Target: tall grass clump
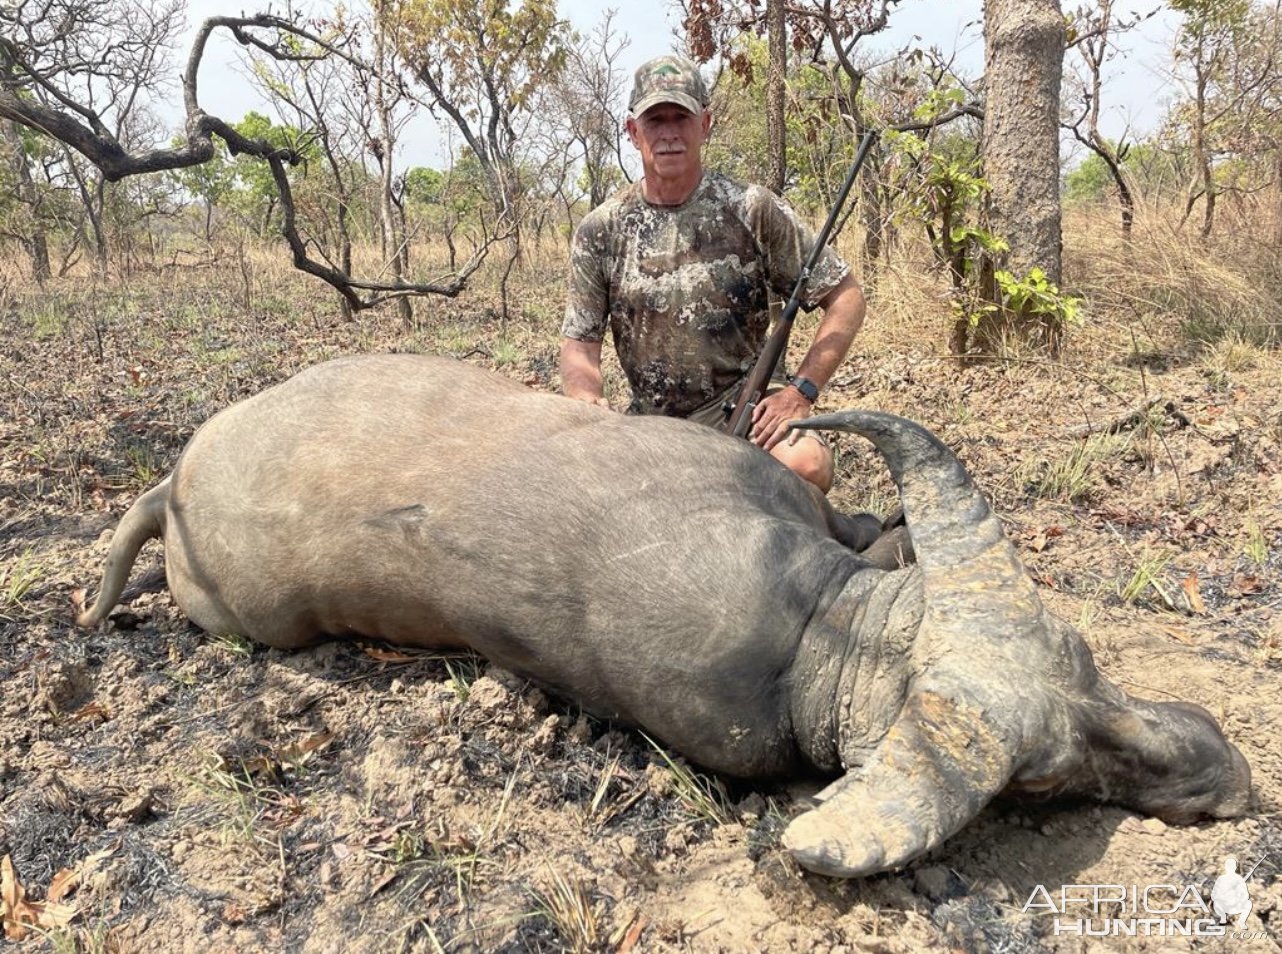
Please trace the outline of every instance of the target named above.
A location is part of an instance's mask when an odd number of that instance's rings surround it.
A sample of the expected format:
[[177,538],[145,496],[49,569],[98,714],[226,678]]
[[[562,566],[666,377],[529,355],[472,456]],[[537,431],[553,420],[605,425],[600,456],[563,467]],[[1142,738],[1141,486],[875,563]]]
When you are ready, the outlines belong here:
[[1130,325],[1147,349],[1178,350],[1183,346],[1198,350],[1228,339],[1264,348],[1282,345],[1282,257],[1270,245],[1255,238],[1268,225],[1222,216],[1215,231],[1206,240],[1200,237],[1195,220],[1180,224],[1178,208],[1141,203],[1129,241],[1123,236],[1116,207],[1105,203],[1066,206],[1064,220],[1066,286],[1090,300],[1095,314],[1106,313]]

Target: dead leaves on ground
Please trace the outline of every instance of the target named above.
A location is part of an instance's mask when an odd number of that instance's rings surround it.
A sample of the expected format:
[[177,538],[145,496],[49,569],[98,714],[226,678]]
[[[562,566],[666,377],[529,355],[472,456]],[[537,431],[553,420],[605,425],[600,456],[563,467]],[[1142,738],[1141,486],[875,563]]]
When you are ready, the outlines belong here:
[[1125,507],[1103,507],[1089,509],[1087,525],[1095,529],[1100,529],[1111,525],[1129,530],[1139,535],[1140,542],[1151,544],[1163,542],[1188,547],[1196,546],[1206,539],[1219,536],[1219,518],[1214,514],[1198,514],[1169,510],[1158,513],[1142,511]]
[[1238,596],[1249,596],[1258,594],[1268,589],[1269,583],[1258,576],[1244,573],[1236,573],[1228,590],[1231,595]]
[[65,900],[115,852],[117,845],[90,855],[71,868],[64,868],[54,875],[42,901],[28,900],[26,889],[19,879],[10,855],[0,859],[0,918],[3,922],[4,937],[8,940],[21,941],[32,931],[43,932],[66,927],[79,913],[78,906]]
[[288,744],[278,749],[276,754],[280,762],[289,764],[296,767],[302,766],[312,754],[329,743],[334,737],[333,732],[325,731],[311,735],[300,741]]
[[423,654],[412,654],[376,646],[366,643],[360,643],[359,646],[365,655],[379,662],[401,664],[413,662],[423,658]]
[[1181,586],[1189,612],[1194,615],[1203,615],[1207,614],[1207,608],[1201,594],[1197,572],[1192,572],[1182,581]]
[[70,722],[76,722],[88,720],[92,720],[99,724],[109,721],[112,717],[109,709],[97,701],[88,703],[71,713],[67,717]]
[[18,941],[24,939],[31,928],[47,930],[62,927],[69,923],[76,914],[75,907],[52,901],[38,902],[27,901],[25,888],[18,879],[10,856],[6,855],[0,862],[0,914],[3,920],[5,939]]
[[1065,529],[1057,524],[1049,527],[1039,528],[1031,528],[1020,535],[1020,541],[1033,552],[1040,553],[1045,550],[1052,539],[1065,535]]
[[231,787],[240,787],[244,782],[265,781],[274,784],[280,782],[285,766],[297,770],[307,763],[311,756],[333,740],[333,732],[324,731],[307,736],[301,740],[277,747],[266,753],[245,758],[231,757],[217,754],[213,768],[231,779]]

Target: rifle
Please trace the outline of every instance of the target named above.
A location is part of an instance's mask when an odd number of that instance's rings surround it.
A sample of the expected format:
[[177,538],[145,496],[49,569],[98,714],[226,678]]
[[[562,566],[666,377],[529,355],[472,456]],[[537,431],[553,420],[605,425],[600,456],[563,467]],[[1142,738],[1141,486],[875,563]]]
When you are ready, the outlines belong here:
[[727,418],[724,427],[726,432],[738,437],[747,437],[752,424],[753,411],[768,387],[776,366],[786,350],[788,339],[813,269],[826,248],[827,241],[877,133],[870,129],[862,138],[852,165],[825,223],[816,238],[815,243],[776,325],[733,403],[727,402],[724,408]]

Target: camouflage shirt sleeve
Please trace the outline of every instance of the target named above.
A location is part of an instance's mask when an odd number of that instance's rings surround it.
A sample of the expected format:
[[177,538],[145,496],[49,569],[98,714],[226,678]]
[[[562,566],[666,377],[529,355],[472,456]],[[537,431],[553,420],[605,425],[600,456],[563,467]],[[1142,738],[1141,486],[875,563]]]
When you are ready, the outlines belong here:
[[[815,242],[814,234],[785,202],[768,190],[759,186],[749,186],[746,195],[747,211],[752,230],[760,242],[768,280],[773,291],[785,300],[789,297]],[[850,273],[850,269],[830,245],[824,251],[812,272],[802,302],[809,307],[815,306]]]
[[602,215],[590,214],[581,221],[574,234],[569,262],[567,298],[561,336],[589,342],[599,342],[603,340],[608,325],[609,311],[609,286],[606,269],[608,234],[608,223]]

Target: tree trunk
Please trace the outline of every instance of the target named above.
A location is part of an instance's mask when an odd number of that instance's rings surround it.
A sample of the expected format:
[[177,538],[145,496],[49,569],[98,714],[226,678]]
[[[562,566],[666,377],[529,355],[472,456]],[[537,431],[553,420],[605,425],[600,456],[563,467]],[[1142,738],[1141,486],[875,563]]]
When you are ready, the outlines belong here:
[[[337,254],[339,269],[345,274],[352,275],[352,243],[349,224],[350,214],[350,197],[351,189],[344,178],[342,167],[335,155],[327,129],[319,139],[329,167],[334,187]],[[351,301],[344,295],[340,295],[340,316],[345,321],[351,321],[355,318]]]
[[53,276],[47,234],[42,225],[35,224],[27,247],[32,260],[33,275],[38,284],[42,284]]
[[33,277],[41,285],[52,276],[47,236],[41,214],[41,195],[32,177],[23,141],[21,128],[11,120],[0,123],[0,139],[8,155],[8,163],[13,173],[16,185],[16,197],[27,210],[27,234],[21,239],[32,260]]
[[867,170],[864,174],[864,185],[860,192],[860,211],[865,230],[865,266],[871,276],[876,274],[886,255],[885,232],[887,218],[886,211],[891,206],[883,184],[882,167],[878,150],[875,142],[867,160]]
[[[393,199],[393,159],[395,143],[395,132],[391,117],[391,107],[388,101],[388,86],[380,74],[374,78],[375,104],[380,126],[381,149],[379,155],[381,173],[380,188],[380,212],[385,266],[390,269],[392,280],[399,285],[404,279],[402,248],[406,240],[395,211]],[[375,36],[376,58],[381,73],[388,66],[389,54],[384,20],[379,18]],[[404,327],[411,328],[413,323],[413,312],[409,297],[401,296],[396,299],[396,306]]]
[[1274,213],[1272,217],[1273,227],[1272,243],[1276,251],[1282,251],[1282,147],[1274,150],[1273,158],[1274,166],[1274,185],[1275,202]]
[[1114,45],[1112,12],[1114,0],[1098,0],[1094,28],[1097,32],[1095,36],[1084,37],[1076,49],[1083,60],[1088,74],[1085,90],[1086,112],[1082,119],[1089,124],[1085,136],[1080,130],[1080,121],[1072,127],[1075,137],[1095,153],[1107,166],[1114,181],[1122,209],[1121,220],[1123,240],[1130,243],[1134,218],[1134,199],[1121,168],[1127,149],[1120,139],[1114,147],[1102,134],[1099,126],[1103,93],[1102,71]]
[[1213,173],[1209,152],[1206,145],[1207,111],[1207,86],[1210,79],[1199,62],[1196,86],[1193,143],[1194,160],[1197,167],[1204,204],[1203,222],[1199,234],[1203,240],[1209,238],[1214,224],[1214,217],[1216,193]]
[[769,59],[766,88],[766,120],[769,167],[767,186],[777,194],[782,194],[786,179],[785,99],[787,64],[787,44],[784,0],[767,0],[768,45]]
[[507,337],[510,314],[509,281],[514,268],[522,256],[522,248],[521,243],[515,232],[507,241],[509,255],[500,282],[500,333],[502,337]]
[[[511,231],[508,243],[513,259],[508,265],[505,275],[510,273],[514,264],[524,264],[524,238],[526,205],[516,164],[511,156],[503,156],[492,167],[496,185],[497,213],[496,229],[502,229],[505,223]],[[506,315],[506,303],[504,309]]]
[[[1020,279],[1039,266],[1051,283],[1060,284],[1062,263],[1061,209],[1059,190],[1059,111],[1061,72],[1065,41],[1065,24],[1058,0],[985,0],[985,113],[983,137],[984,173],[989,186],[988,230],[1008,243],[1010,249],[996,266],[1005,268]],[[993,322],[981,322],[976,343],[989,351],[1012,320],[1018,333],[1058,349],[1062,329],[1057,321],[1020,321],[1020,316],[1006,315]]]
[[454,273],[457,269],[457,256],[458,252],[454,239],[454,235],[458,225],[457,220],[447,220],[444,232],[444,237],[448,250],[449,270]]
[[1121,170],[1120,162],[1109,156],[1103,156],[1114,180],[1119,202],[1121,206],[1121,230],[1124,241],[1129,243],[1132,236],[1135,211],[1135,201],[1132,193]]
[[265,239],[268,235],[271,228],[271,222],[276,206],[276,197],[273,195],[268,198],[265,210],[258,229],[258,239]]
[[[409,230],[404,192],[399,197],[394,190],[392,196],[397,233],[400,237],[401,263],[402,275],[408,275],[410,271],[410,253]],[[350,240],[349,242],[349,262],[350,260]]]
[[105,202],[105,183],[100,174],[96,181],[90,182],[69,147],[63,146],[63,153],[66,158],[68,168],[80,199],[92,233],[95,271],[99,274],[105,273],[108,260],[108,240],[103,213]]
[[98,274],[105,274],[107,269],[109,254],[108,234],[105,219],[105,180],[99,179],[96,183],[92,192],[89,191],[78,173],[77,178],[81,183],[82,198],[85,203],[94,238],[95,268]]
[[[352,274],[352,243],[348,224],[349,214],[349,206],[345,192],[339,200],[337,207],[337,225],[339,236],[339,266],[344,274]],[[340,315],[344,321],[352,321],[354,317],[354,311],[350,302],[346,296],[340,294]],[[342,188],[341,181],[337,187]]]

